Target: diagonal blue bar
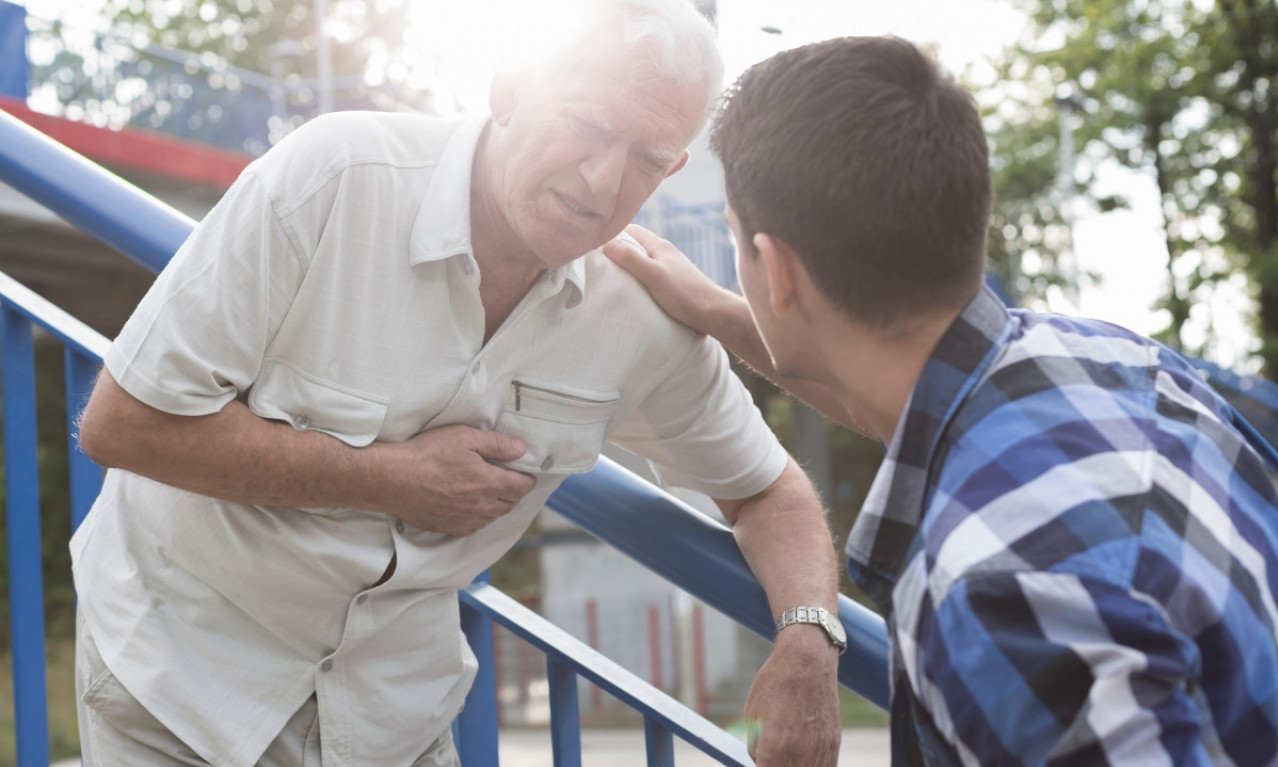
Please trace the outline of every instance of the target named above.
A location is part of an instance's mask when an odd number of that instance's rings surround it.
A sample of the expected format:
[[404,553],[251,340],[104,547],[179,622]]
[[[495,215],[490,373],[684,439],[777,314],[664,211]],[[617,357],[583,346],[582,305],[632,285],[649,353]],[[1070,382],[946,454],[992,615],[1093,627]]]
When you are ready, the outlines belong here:
[[[724,764],[738,767],[750,764],[744,744],[642,679],[490,585],[476,582],[459,593],[464,605],[487,614],[497,622],[542,651],[572,672],[593,682],[607,692],[661,725],[694,747]],[[575,702],[575,682],[570,689],[563,687],[565,696],[571,695]]]
[[[774,626],[767,599],[736,544],[729,528],[692,508],[606,458],[589,473],[569,477],[547,503],[549,507],[709,605],[771,641],[774,637]],[[841,595],[838,612],[848,634],[848,650],[840,660],[839,675],[840,682],[882,708],[888,708],[889,691],[886,630],[882,617]]]
[[191,219],[169,207],[158,203],[149,195],[99,166],[71,151],[8,113],[0,112],[0,180],[53,211],[73,225],[87,232],[153,271],[159,272],[187,237],[195,224]]

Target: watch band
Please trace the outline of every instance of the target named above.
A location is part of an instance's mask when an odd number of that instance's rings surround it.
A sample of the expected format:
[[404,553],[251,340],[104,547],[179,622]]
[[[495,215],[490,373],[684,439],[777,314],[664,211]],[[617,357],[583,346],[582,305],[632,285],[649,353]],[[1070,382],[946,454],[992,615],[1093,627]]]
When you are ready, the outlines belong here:
[[777,621],[776,628],[777,633],[788,626],[798,624],[811,624],[820,626],[827,634],[831,642],[838,650],[840,655],[844,653],[847,647],[846,636],[841,624],[828,610],[822,607],[804,606],[797,606],[785,610]]

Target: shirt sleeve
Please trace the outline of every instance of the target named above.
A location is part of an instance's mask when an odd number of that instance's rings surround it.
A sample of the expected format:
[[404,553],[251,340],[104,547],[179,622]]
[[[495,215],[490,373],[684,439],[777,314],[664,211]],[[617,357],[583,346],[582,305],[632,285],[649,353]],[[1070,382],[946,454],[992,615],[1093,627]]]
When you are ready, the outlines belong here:
[[905,661],[910,682],[944,735],[968,764],[1037,765],[1050,762],[1100,765],[1213,764],[1203,742],[1203,721],[1193,692],[1200,662],[1192,642],[1168,626],[1157,606],[1120,586],[1074,574],[1036,571],[973,577],[957,582],[934,612],[926,606],[920,615],[916,643]]
[[105,366],[124,389],[143,402],[162,411],[180,415],[203,415],[216,412],[249,387],[258,374],[267,344],[280,325],[305,274],[303,261],[261,180],[249,168],[191,234],[139,304],[106,355]]
[[747,498],[765,490],[780,476],[789,457],[764,420],[750,394],[730,366],[726,352],[713,339],[697,335],[680,361],[610,437],[613,442],[648,459],[661,483],[686,488],[720,499]]

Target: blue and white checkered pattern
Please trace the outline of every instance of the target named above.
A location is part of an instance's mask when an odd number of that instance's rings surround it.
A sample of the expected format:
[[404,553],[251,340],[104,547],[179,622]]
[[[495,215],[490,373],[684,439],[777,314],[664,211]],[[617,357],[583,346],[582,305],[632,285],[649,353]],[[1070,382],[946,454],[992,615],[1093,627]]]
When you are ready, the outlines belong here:
[[848,542],[849,570],[886,615],[893,648],[894,748],[901,764],[1278,765],[1278,512],[1273,475],[1232,424],[1231,409],[1184,360],[1160,345],[1108,324],[1008,310],[986,289],[969,305],[931,355]]

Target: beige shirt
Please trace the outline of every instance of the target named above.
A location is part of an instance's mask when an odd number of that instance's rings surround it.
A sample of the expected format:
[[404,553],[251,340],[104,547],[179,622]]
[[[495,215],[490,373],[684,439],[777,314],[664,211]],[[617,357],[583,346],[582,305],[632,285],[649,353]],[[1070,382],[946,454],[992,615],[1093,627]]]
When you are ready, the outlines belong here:
[[[513,466],[536,476],[536,487],[509,515],[467,538],[420,531],[386,515],[347,508],[297,509],[236,504],[185,492],[119,470],[109,471],[99,500],[72,542],[76,588],[104,661],[130,692],[202,756],[217,765],[250,765],[307,697],[317,693],[325,765],[405,765],[445,728],[457,713],[477,666],[458,628],[456,593],[511,546],[566,474],[591,469],[606,438],[648,457],[663,480],[722,498],[753,496],[777,479],[787,459],[717,345],[668,319],[634,280],[597,251],[545,275],[485,346],[478,269],[469,248],[469,171],[483,119],[460,124],[407,115],[343,113],[315,120],[249,167],[162,273],[108,353],[105,365],[127,392],[153,407],[175,414],[208,415],[238,397],[260,416],[323,432],[354,446],[407,439],[422,430],[458,423],[517,434],[529,449]],[[394,554],[395,576],[372,589]]]

